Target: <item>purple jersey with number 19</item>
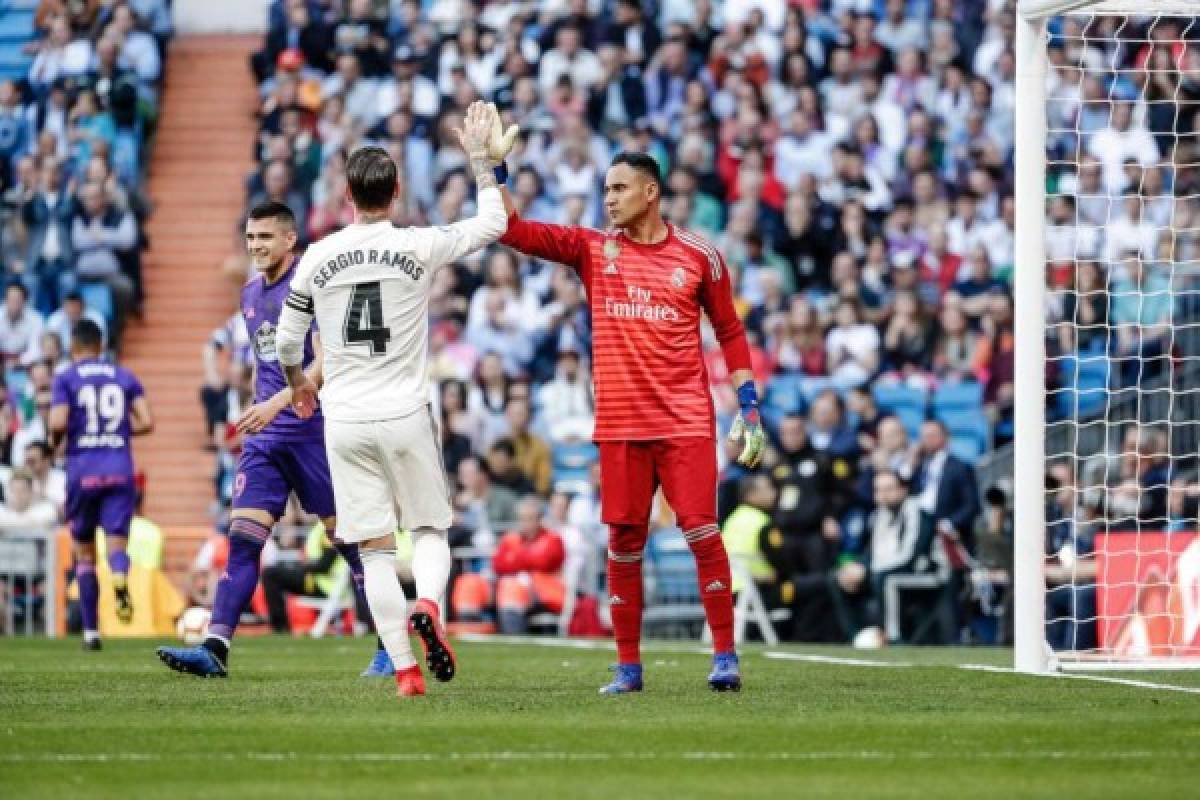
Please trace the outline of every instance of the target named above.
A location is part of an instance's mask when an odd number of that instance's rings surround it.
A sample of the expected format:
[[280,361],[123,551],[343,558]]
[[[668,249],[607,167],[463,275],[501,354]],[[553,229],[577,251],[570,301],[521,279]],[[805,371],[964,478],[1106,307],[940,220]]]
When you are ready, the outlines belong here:
[[134,400],[144,394],[142,385],[128,369],[97,359],[89,359],[75,363],[56,377],[53,385],[52,400],[54,405],[68,405],[69,412],[66,430],[68,482],[105,483],[118,483],[132,480],[134,472],[131,444],[131,411]]

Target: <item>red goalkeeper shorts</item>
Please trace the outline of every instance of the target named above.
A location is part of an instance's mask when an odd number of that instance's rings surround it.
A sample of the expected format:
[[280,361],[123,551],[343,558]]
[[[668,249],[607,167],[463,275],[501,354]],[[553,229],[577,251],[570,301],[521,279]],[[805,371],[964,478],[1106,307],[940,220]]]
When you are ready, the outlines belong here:
[[642,525],[648,521],[655,492],[660,484],[678,523],[687,529],[716,523],[716,498],[717,476],[716,444],[713,438],[688,437],[645,441],[602,441],[598,443],[600,457],[602,521],[607,524]]

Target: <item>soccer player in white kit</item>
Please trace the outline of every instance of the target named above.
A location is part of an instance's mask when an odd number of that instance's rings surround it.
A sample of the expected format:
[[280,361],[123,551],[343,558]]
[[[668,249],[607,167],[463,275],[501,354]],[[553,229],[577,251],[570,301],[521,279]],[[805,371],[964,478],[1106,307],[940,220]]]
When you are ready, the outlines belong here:
[[[439,681],[451,680],[457,664],[441,622],[438,600],[444,593],[452,561],[446,537],[452,514],[436,424],[430,409],[427,376],[428,302],[435,271],[495,241],[506,231],[507,217],[487,149],[492,120],[486,105],[473,103],[458,134],[478,187],[476,216],[447,226],[397,229],[388,218],[398,190],[396,165],[382,148],[366,147],[353,152],[347,163],[348,190],[354,207],[355,223],[309,247],[298,266],[278,324],[277,353],[293,392],[293,405],[300,416],[314,413],[318,391],[301,369],[304,338],[315,314],[321,338],[326,373],[319,400],[326,422],[326,443],[342,538],[359,543],[364,572],[365,593],[380,636],[396,668],[397,692],[402,696],[424,695],[426,686],[408,639],[409,622],[424,646],[427,667]],[[406,598],[395,571],[395,530],[411,530],[414,542],[413,568],[418,598],[409,617]]]

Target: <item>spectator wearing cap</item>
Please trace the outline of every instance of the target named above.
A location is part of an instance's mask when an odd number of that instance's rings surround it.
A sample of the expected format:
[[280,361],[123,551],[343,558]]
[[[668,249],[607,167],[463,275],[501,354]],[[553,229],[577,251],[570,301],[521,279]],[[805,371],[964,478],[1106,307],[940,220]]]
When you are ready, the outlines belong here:
[[138,237],[136,223],[131,212],[113,208],[102,185],[89,183],[79,189],[80,212],[72,222],[71,239],[76,256],[76,268],[80,282],[105,284],[113,294],[115,318],[113,335],[114,343],[119,341],[120,333],[127,315],[134,307],[135,286],[132,277],[137,271],[132,262],[139,257],[137,250]]
[[418,117],[429,119],[436,115],[441,105],[441,97],[436,84],[418,70],[422,59],[410,44],[401,44],[393,51],[391,65],[391,75],[380,80],[377,100],[381,112],[385,117],[401,107],[401,97],[405,92],[410,96],[409,111]]
[[37,341],[43,327],[43,317],[28,306],[28,293],[24,285],[18,282],[11,282],[7,287],[4,300],[4,309],[0,316],[0,354],[6,367],[17,365],[25,354],[37,346]]

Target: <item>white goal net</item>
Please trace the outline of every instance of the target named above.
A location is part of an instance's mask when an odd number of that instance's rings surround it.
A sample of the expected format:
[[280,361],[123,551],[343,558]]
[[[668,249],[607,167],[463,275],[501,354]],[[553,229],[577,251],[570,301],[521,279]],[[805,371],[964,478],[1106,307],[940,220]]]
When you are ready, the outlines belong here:
[[[1018,222],[1018,263],[1045,265],[1044,274],[1017,285],[1017,318],[1044,332],[1036,353],[1018,343],[1019,368],[1036,371],[1037,355],[1045,368],[1018,385],[1017,455],[1018,528],[1033,518],[1041,546],[1028,531],[1017,536],[1018,668],[1200,666],[1200,459],[1200,19],[1179,12],[1200,13],[1200,4],[1140,2],[1137,15],[1116,15],[1130,3],[1044,3],[1020,6],[1036,47],[1018,55],[1018,69],[1043,82],[1041,96],[1018,93],[1018,103],[1044,100],[1044,119],[1039,109],[1018,116],[1017,201],[1026,213]],[[1040,168],[1034,148],[1046,154],[1039,187],[1031,163]],[[1045,383],[1041,398],[1029,396],[1035,380]],[[1061,11],[1061,16],[1030,16],[1033,10]],[[1044,469],[1030,470],[1032,452]],[[1039,422],[1043,436],[1031,443]],[[1041,400],[1040,418],[1031,408]]]

